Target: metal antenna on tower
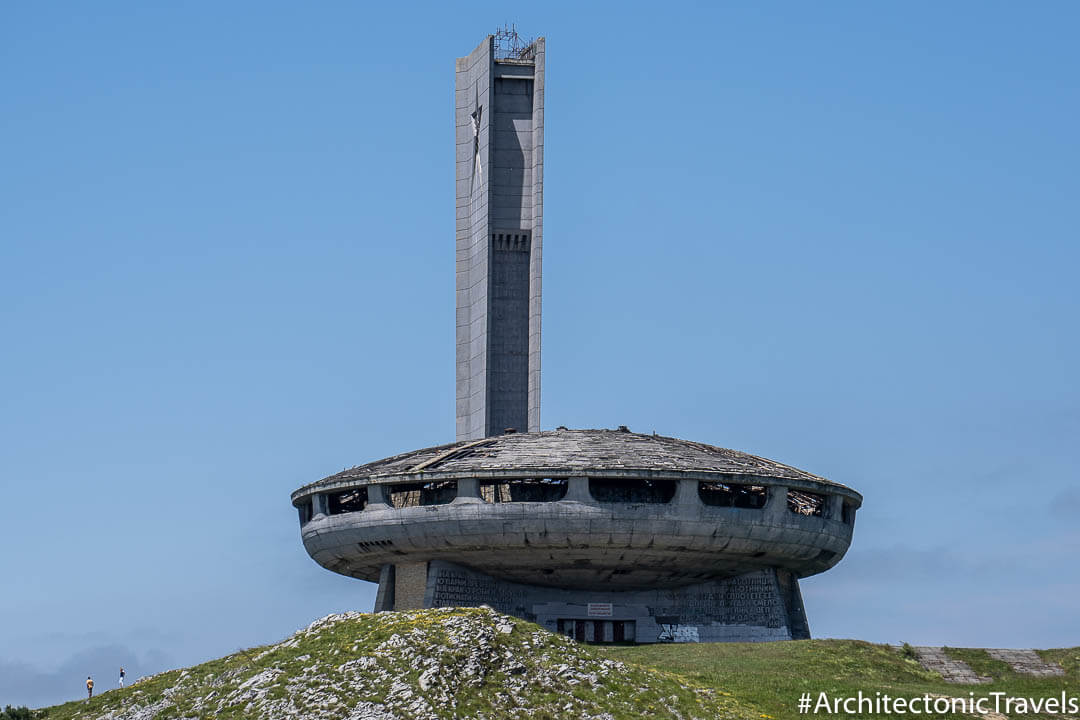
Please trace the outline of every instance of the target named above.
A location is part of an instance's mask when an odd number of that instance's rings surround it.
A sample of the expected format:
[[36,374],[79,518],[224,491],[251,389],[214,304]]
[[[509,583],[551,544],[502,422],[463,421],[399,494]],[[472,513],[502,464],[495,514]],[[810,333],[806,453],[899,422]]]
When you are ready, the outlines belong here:
[[516,30],[516,24],[509,24],[498,28],[494,34],[494,52],[496,60],[518,60],[529,61],[534,58],[534,39],[525,40]]

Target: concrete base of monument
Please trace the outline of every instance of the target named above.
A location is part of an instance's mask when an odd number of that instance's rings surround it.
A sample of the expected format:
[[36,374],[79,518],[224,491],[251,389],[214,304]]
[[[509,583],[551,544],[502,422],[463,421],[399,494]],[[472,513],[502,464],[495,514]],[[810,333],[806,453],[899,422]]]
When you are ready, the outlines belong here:
[[381,573],[375,611],[485,605],[582,641],[603,643],[708,642],[757,642],[810,638],[809,631],[797,578],[785,569],[769,569],[677,588],[632,591],[570,590],[505,581],[465,567],[441,561],[385,565]]

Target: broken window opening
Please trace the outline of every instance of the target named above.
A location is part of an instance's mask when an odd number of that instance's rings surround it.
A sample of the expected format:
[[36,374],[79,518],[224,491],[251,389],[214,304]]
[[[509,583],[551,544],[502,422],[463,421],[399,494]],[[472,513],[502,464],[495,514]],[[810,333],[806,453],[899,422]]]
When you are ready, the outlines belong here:
[[793,513],[808,516],[825,517],[826,497],[822,495],[798,490],[788,490],[787,501],[789,510]]
[[768,491],[765,486],[711,482],[698,482],[698,496],[706,506],[730,507],[760,509],[765,506],[768,496]]
[[391,486],[390,491],[391,505],[396,508],[442,505],[452,502],[457,497],[457,481],[437,481],[426,483],[420,483],[400,484]]
[[676,482],[672,480],[662,480],[610,478],[589,478],[589,491],[595,501],[603,503],[631,503],[660,504],[669,503],[675,495],[676,487]]
[[301,527],[303,526],[311,520],[313,516],[313,505],[310,497],[302,501],[297,507]]
[[855,520],[856,508],[852,505],[846,502],[842,503],[842,521],[846,524],[853,525]]
[[331,493],[327,495],[327,509],[329,515],[335,515],[362,511],[367,504],[368,494],[366,486],[335,493]]
[[568,485],[567,478],[547,478],[537,479],[529,478],[492,482],[481,482],[480,491],[483,500],[490,503],[521,502],[553,502],[561,500],[566,496]]

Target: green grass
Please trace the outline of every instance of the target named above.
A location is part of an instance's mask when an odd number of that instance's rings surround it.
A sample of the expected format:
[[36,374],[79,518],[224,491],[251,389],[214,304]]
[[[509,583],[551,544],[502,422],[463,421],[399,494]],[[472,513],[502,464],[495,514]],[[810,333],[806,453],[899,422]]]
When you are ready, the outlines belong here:
[[[512,633],[494,632],[497,616],[490,611],[464,608],[450,611],[419,611],[361,616],[294,636],[296,640],[244,651],[182,671],[172,671],[86,701],[77,701],[46,709],[49,720],[99,720],[169,699],[154,720],[208,719],[237,720],[259,717],[346,717],[362,700],[383,704],[401,684],[430,703],[431,711],[442,718],[534,719],[573,719],[606,713],[617,720],[638,720],[643,717],[721,720],[758,720],[757,710],[725,694],[708,691],[674,673],[633,666],[604,665],[606,659],[585,646],[524,621],[514,620]],[[490,673],[475,684],[458,672],[459,684],[448,694],[437,688],[421,690],[419,661],[437,657],[441,667],[461,669],[471,653],[477,630],[491,632]],[[264,684],[264,701],[282,703],[276,708],[256,701],[253,709],[240,686],[264,673],[275,673],[273,680]],[[567,665],[581,676],[595,674],[599,681],[571,683],[559,673]],[[344,668],[352,661],[374,662],[377,667],[360,671],[361,680]],[[513,679],[504,671],[507,654],[524,665]],[[468,633],[447,629],[447,620],[469,621]],[[388,652],[383,644],[394,637],[407,648]],[[315,706],[303,689],[318,690],[320,699]],[[516,682],[517,702],[506,692]],[[406,709],[400,717],[413,717]]]
[[978,674],[993,677],[993,683],[976,686],[946,684],[938,674],[927,671],[899,650],[886,646],[848,640],[807,640],[756,644],[672,644],[601,648],[600,652],[614,659],[680,674],[706,686],[729,692],[735,697],[757,707],[765,714],[778,720],[800,718],[796,703],[803,692],[811,692],[815,698],[822,690],[832,696],[873,695],[879,691],[897,697],[916,697],[926,693],[966,698],[971,690],[980,696],[993,692],[1004,692],[1011,696],[1056,697],[1064,690],[1071,695],[1080,695],[1080,648],[1040,652],[1044,659],[1058,662],[1067,672],[1064,678],[1042,679],[1018,675],[1006,664],[992,659],[982,650],[947,649],[948,656],[969,662]]
[[[1035,678],[1018,674],[982,650],[945,648],[949,657],[967,662],[978,674],[992,678],[992,683],[978,686],[951,685],[920,666],[909,651],[852,640],[814,640],[751,644],[674,644],[610,647],[586,647],[517,619],[512,632],[493,634],[492,658],[512,655],[522,667],[491,661],[491,672],[478,684],[463,682],[451,689],[423,691],[418,681],[422,668],[415,658],[437,658],[443,667],[460,669],[470,656],[477,630],[492,632],[498,616],[479,608],[361,615],[295,636],[292,641],[243,651],[185,670],[171,671],[96,697],[46,709],[49,720],[99,720],[135,707],[147,707],[168,699],[156,719],[220,718],[227,720],[294,715],[344,718],[362,702],[384,703],[398,680],[429,701],[440,718],[467,718],[553,720],[605,713],[618,720],[649,718],[697,718],[741,720],[801,720],[796,704],[802,693],[846,697],[879,693],[911,698],[927,694],[966,698],[971,691],[982,697],[992,692],[1028,697],[1080,696],[1080,648],[1040,651],[1042,657],[1065,668],[1065,678]],[[277,673],[264,686],[264,700],[278,705],[253,712],[239,686],[263,673]],[[601,672],[599,682],[565,683],[551,680],[566,663],[583,673]],[[348,663],[361,660],[378,664],[359,674],[385,680],[359,680]],[[393,636],[407,641],[412,654],[383,651]],[[468,633],[447,625],[455,621],[471,623]],[[508,700],[507,688],[516,684],[517,702]],[[624,666],[604,665],[605,660],[619,660]],[[936,713],[918,717],[955,717]]]

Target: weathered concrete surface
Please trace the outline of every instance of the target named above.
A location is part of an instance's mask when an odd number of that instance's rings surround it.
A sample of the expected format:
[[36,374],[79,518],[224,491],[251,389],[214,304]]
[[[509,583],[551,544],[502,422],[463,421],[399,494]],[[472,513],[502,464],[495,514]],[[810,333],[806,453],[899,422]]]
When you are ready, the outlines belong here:
[[469,55],[456,61],[455,105],[456,148],[457,350],[456,436],[460,440],[483,438],[512,427],[521,432],[539,430],[540,398],[541,262],[542,255],[545,40],[537,39],[524,59],[496,60],[491,35]]
[[[626,432],[565,430],[548,433],[520,434],[418,451],[347,471],[294,492],[294,504],[312,509],[310,518],[301,510],[303,543],[313,559],[331,570],[375,582],[388,564],[439,560],[464,565],[507,581],[554,587],[585,589],[608,587],[622,590],[683,586],[775,567],[803,577],[824,571],[840,561],[850,544],[860,495],[844,486],[765,459],[696,443]],[[481,484],[523,477],[565,478],[567,488],[562,500],[542,502],[486,502],[479,494]],[[645,478],[675,488],[668,502],[601,502],[592,495],[591,480],[633,483]],[[757,487],[766,497],[763,507],[706,506],[699,495],[701,481],[729,483],[729,487]],[[388,498],[402,482],[455,483],[439,504],[394,508]],[[366,489],[369,501],[360,511],[329,514],[327,496]],[[821,515],[809,516],[793,512],[788,497],[793,488],[822,498]]]
[[428,566],[426,562],[404,562],[394,566],[394,601],[393,610],[413,610],[425,608],[425,594],[427,583]]
[[966,662],[948,658],[942,647],[932,647],[920,646],[914,648],[920,663],[926,669],[940,673],[946,682],[960,684],[983,684],[991,682],[991,678],[978,676]]
[[986,652],[992,657],[1007,663],[1018,673],[1039,677],[1060,677],[1065,675],[1064,670],[1056,664],[1046,662],[1032,649],[987,649]]
[[406,452],[345,470],[303,487],[293,493],[293,501],[318,489],[327,490],[386,479],[423,481],[459,477],[481,477],[491,474],[522,477],[619,476],[696,476],[702,479],[719,479],[723,476],[745,476],[744,483],[759,478],[794,481],[789,485],[811,489],[822,486],[837,488],[854,500],[862,497],[845,486],[788,465],[743,452],[678,438],[620,430],[561,428],[553,431],[494,436],[475,441],[463,441]]
[[753,642],[809,638],[809,631],[797,582],[789,573],[768,569],[724,580],[705,582],[674,589],[620,591],[599,587],[589,590],[573,590],[508,582],[450,563],[435,561],[427,564],[423,607],[486,606],[542,625],[547,629],[591,642]]
[[[991,678],[978,676],[966,662],[948,658],[941,647],[914,647],[920,663],[926,669],[940,673],[947,682],[962,684],[981,684],[990,682]],[[991,657],[1009,664],[1015,672],[1038,677],[1062,677],[1065,673],[1060,666],[1045,661],[1032,649],[1000,649],[988,648],[983,650]]]
[[[588,593],[619,594],[624,606],[660,607],[659,593],[682,598],[666,617],[694,617],[686,598],[697,598],[702,622],[669,632],[734,638],[715,626],[744,625],[721,613],[716,601],[749,576],[771,578],[774,589],[756,591],[762,613],[779,602],[788,609],[784,623],[766,622],[750,634],[808,637],[797,580],[833,567],[847,550],[862,497],[848,487],[764,458],[674,438],[598,430],[539,432],[545,53],[543,37],[506,60],[497,57],[491,35],[456,65],[455,98],[456,159],[456,443],[402,454],[335,474],[293,492],[306,550],[324,567],[353,577],[380,582],[376,610],[424,606],[430,567],[458,566],[504,587],[546,588],[525,594],[548,597],[554,615],[570,613]],[[520,612],[541,616],[535,607]]]
[[[803,577],[821,572],[838,562],[851,542],[852,527],[838,520],[795,515],[784,504],[783,493],[777,493],[762,510],[684,505],[606,504],[569,500],[547,503],[455,503],[426,507],[371,509],[340,515],[317,515],[302,528],[302,539],[311,557],[329,569],[366,580],[377,580],[384,564],[402,562],[405,557],[417,561],[440,560],[464,564],[508,580],[572,588],[614,586],[622,588],[671,587],[768,568],[783,568]],[[682,481],[696,487],[696,480]]]

